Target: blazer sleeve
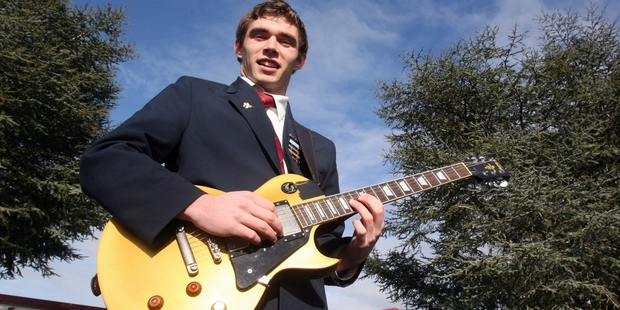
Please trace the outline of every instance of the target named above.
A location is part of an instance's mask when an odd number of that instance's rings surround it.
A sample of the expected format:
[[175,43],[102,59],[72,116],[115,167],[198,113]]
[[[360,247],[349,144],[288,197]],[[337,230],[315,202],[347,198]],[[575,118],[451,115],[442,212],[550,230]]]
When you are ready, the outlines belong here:
[[84,193],[95,199],[120,222],[149,244],[156,244],[161,241],[160,234],[168,224],[185,208],[204,193],[182,177],[166,168],[164,164],[174,153],[185,130],[192,108],[192,84],[190,78],[182,77],[174,84],[167,87],[149,102],[139,111],[108,134],[94,143],[86,150],[81,159],[80,182]]

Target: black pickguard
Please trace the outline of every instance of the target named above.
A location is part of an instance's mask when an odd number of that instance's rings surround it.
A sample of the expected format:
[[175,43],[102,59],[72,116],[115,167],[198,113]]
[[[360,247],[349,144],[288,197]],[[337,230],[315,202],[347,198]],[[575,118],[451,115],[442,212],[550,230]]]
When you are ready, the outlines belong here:
[[246,289],[253,285],[263,276],[282,262],[293,253],[309,241],[309,229],[307,229],[303,235],[295,239],[289,240],[285,237],[281,238],[274,244],[270,246],[258,247],[253,246],[239,251],[235,254],[231,253],[231,261],[236,274],[237,286],[241,289]]

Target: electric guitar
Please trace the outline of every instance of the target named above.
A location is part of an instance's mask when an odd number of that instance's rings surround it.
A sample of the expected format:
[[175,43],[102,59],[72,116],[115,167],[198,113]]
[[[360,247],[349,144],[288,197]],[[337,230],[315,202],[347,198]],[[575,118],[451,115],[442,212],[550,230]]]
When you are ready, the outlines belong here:
[[[317,227],[328,222],[353,215],[355,211],[349,206],[348,201],[356,198],[363,192],[374,195],[384,204],[445,184],[473,176],[485,180],[507,180],[509,175],[495,159],[477,158],[467,161],[336,195],[324,196],[316,184],[299,175],[286,174],[275,177],[254,192],[276,204],[278,215],[284,226],[284,235],[274,245],[254,246],[238,238],[223,238],[212,236],[188,223],[178,227],[175,237],[162,247],[151,247],[113,219],[106,226],[101,236],[97,259],[97,270],[98,284],[108,310],[168,309],[172,310],[187,309],[238,310],[255,309],[271,280],[282,273],[294,272],[308,278],[320,278],[333,274],[339,260],[321,255],[313,241]],[[206,187],[199,187],[208,194],[217,195],[224,192]]]

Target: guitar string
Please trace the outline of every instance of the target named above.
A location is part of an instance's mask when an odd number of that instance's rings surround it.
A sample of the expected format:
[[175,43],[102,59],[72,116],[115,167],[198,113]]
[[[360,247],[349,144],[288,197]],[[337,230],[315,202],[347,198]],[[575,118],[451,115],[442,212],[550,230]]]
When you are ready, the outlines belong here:
[[[389,187],[394,197],[398,198],[417,193],[418,192],[463,178],[458,170],[462,172],[467,172],[461,164],[456,164],[451,166],[436,169],[400,179],[379,184],[356,190],[356,193],[366,192],[379,198],[383,201],[388,201],[388,196],[381,187],[385,185]],[[344,214],[348,214],[338,199],[332,200],[338,196],[343,197],[348,196],[353,199],[353,192],[347,192],[327,197],[316,201],[308,202],[292,206],[295,211],[303,221],[305,225],[323,222],[322,220],[311,220],[312,218],[319,219],[319,218],[329,220]],[[406,194],[396,182],[403,180],[407,182],[411,187],[415,187],[410,194]],[[338,214],[334,213],[326,201],[330,201],[334,206]],[[413,177],[424,178],[425,186]],[[446,180],[442,180],[438,175],[440,171]],[[446,169],[453,170],[456,175],[456,179],[450,171],[446,171]],[[321,214],[329,214],[333,215],[327,218]],[[393,194],[400,191],[400,195]],[[316,212],[312,212],[318,209],[320,209]]]
[[[403,180],[410,186],[418,189],[412,188],[412,195],[423,190],[454,181],[450,172],[444,169],[453,169],[457,179],[463,178],[462,174],[469,175],[470,173],[461,163],[446,167],[433,170],[391,181],[386,182],[360,189],[354,191],[357,193],[365,192],[375,196],[379,196],[384,200],[388,200],[388,196],[380,186],[387,186],[395,197],[403,197],[408,195],[397,182]],[[285,213],[281,219],[285,221],[300,220],[308,224],[314,222],[321,223],[317,220],[311,222],[310,218],[329,220],[340,216],[349,214],[342,205],[338,197],[344,197],[349,196],[353,198],[353,191],[334,195],[310,202],[306,202],[291,206],[294,212],[290,213]],[[206,240],[207,236],[201,234],[194,239],[204,244],[208,244]],[[426,189],[415,176],[423,177],[428,187]],[[437,172],[445,173],[447,180],[443,181],[437,176]],[[463,163],[467,167],[472,167],[481,163],[479,163]],[[311,214],[307,214],[305,209],[310,210]],[[317,208],[321,211],[314,212]],[[295,214],[299,215],[296,218]]]

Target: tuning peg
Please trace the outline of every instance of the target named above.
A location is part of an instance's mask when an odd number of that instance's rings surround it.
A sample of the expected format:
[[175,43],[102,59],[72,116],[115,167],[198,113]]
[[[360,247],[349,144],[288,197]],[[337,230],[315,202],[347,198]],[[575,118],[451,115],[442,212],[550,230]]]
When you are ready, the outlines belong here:
[[499,181],[494,181],[488,182],[488,184],[494,187],[499,188],[504,188],[508,186],[509,182],[505,180],[497,180]]
[[479,156],[471,156],[467,158],[467,161],[476,163],[477,162],[486,162],[493,161],[494,159],[493,157]]

